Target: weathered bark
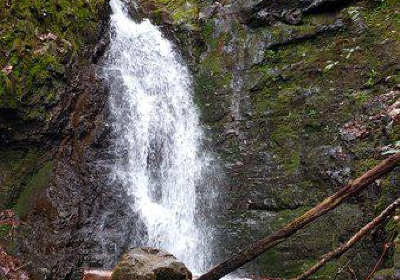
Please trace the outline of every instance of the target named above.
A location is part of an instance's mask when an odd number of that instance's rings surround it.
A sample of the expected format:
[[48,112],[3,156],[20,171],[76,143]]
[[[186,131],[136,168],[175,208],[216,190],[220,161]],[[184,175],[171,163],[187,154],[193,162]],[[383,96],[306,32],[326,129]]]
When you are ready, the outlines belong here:
[[111,280],[112,276],[112,271],[100,270],[85,270],[84,272],[83,279],[81,280]]
[[328,262],[331,260],[339,257],[349,249],[356,243],[364,236],[370,232],[371,230],[384,221],[390,216],[393,215],[395,210],[400,207],[400,197],[396,201],[391,204],[378,216],[372,221],[365,226],[353,236],[345,243],[338,247],[334,250],[323,256],[321,260],[308,270],[304,273],[297,277],[291,280],[302,280],[306,279],[310,276],[316,272]]
[[211,270],[199,277],[198,280],[217,280],[230,273],[257,257],[272,247],[284,241],[299,230],[319,217],[325,214],[339,205],[346,199],[354,195],[368,186],[380,177],[394,169],[400,161],[400,152],[389,157],[354,181],[320,203],[316,206],[281,229],[262,239],[254,243],[249,247],[241,251],[236,255],[211,269]]

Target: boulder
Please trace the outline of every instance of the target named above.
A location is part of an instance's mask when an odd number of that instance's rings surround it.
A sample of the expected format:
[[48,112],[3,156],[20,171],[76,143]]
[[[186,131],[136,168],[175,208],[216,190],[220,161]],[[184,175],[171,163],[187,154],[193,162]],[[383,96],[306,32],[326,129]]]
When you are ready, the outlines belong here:
[[132,249],[125,253],[117,265],[112,275],[112,280],[192,280],[192,273],[187,269],[185,265],[172,255],[162,250],[151,248],[135,248],[137,249]]

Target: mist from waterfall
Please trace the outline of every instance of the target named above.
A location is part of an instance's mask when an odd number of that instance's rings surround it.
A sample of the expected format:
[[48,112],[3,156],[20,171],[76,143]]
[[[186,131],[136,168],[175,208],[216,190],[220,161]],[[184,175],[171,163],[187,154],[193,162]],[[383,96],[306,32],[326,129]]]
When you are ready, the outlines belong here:
[[174,47],[150,21],[135,22],[129,18],[123,3],[118,0],[111,0],[111,41],[105,64],[105,73],[110,85],[110,104],[117,141],[116,151],[119,161],[114,170],[117,178],[125,187],[132,201],[132,208],[140,217],[145,226],[145,233],[141,235],[139,244],[163,249],[173,254],[182,261],[195,273],[201,272],[210,264],[205,256],[209,255],[205,235],[206,229],[198,214],[198,189],[202,180],[202,173],[208,162],[207,155],[202,155],[200,150],[202,135],[197,112],[193,102],[191,76],[186,66],[181,63],[179,55],[174,51]]

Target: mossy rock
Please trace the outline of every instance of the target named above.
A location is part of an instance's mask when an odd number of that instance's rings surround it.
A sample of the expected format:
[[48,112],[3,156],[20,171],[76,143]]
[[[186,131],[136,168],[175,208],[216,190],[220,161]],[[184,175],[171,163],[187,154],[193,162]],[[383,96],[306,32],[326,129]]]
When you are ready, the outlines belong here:
[[42,113],[42,120],[46,120],[47,108],[46,100],[66,84],[66,69],[70,69],[74,64],[84,59],[84,52],[88,46],[96,44],[99,34],[99,28],[103,11],[106,4],[106,0],[79,0],[75,1],[59,0],[54,1],[34,0],[10,0],[0,2],[0,54],[0,70],[4,69],[0,72],[0,109],[15,109],[25,112],[19,115],[29,120],[32,115],[25,111],[33,109]]
[[45,189],[49,184],[51,180],[53,173],[52,174],[53,168],[53,162],[49,161],[42,166],[36,173],[34,173],[28,181],[24,189],[20,195],[13,208],[17,214],[21,217],[25,217],[28,213],[33,204],[38,197]]
[[0,164],[0,175],[2,179],[0,187],[0,210],[12,209],[22,218],[26,216],[38,197],[42,194],[43,190],[49,185],[53,174],[53,165],[52,161],[48,161],[46,153],[33,149],[26,151],[13,150],[11,149],[4,151],[0,151],[0,157],[5,159]]
[[186,29],[194,31],[198,29],[198,25],[199,3],[197,0],[139,0],[140,5],[144,7],[151,7],[149,12],[151,13],[150,17],[156,21],[156,24],[165,24],[163,17],[164,15],[168,16],[172,24],[176,26],[180,26],[184,25]]

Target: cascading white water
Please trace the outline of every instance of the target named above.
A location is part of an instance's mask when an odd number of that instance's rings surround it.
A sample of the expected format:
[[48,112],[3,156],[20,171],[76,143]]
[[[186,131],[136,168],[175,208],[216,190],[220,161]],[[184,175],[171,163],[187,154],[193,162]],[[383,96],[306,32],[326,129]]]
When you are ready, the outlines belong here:
[[118,0],[111,0],[112,13],[111,18],[111,39],[105,69],[105,73],[110,83],[111,111],[115,121],[115,130],[117,137],[117,153],[121,160],[115,170],[117,178],[126,186],[128,193],[134,200],[133,206],[145,224],[147,233],[143,245],[162,248],[178,257],[195,272],[200,272],[204,269],[206,250],[201,230],[196,221],[196,189],[205,163],[204,158],[199,156],[199,147],[202,135],[196,110],[192,98],[191,77],[187,68],[179,62],[172,44],[162,36],[161,32],[147,20],[138,23],[131,20],[125,10],[123,3]]

